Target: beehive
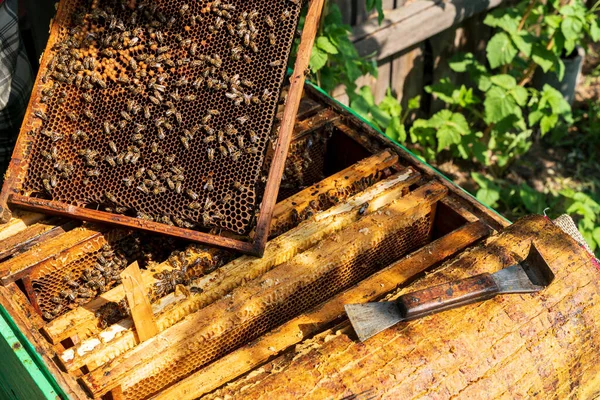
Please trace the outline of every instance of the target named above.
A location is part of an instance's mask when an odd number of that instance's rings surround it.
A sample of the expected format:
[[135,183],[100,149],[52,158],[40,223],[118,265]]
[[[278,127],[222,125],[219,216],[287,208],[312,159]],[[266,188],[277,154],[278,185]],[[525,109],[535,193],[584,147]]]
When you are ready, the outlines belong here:
[[[539,238],[543,251],[553,251],[551,260],[570,260],[564,272],[577,268],[564,283],[555,285],[549,296],[567,295],[559,312],[576,313],[588,298],[597,296],[595,285],[585,284],[597,272],[582,262],[585,253],[546,222],[534,219],[518,224],[496,238],[485,239],[507,223],[394,144],[308,86],[294,131],[295,140],[286,169],[304,156],[308,136],[325,138],[319,152],[303,165],[303,181],[289,187],[289,197],[279,199],[271,220],[272,235],[261,259],[208,247],[176,242],[160,244],[126,230],[48,219],[36,214],[21,214],[0,231],[0,300],[39,351],[61,388],[71,398],[178,398],[258,396],[276,392],[278,397],[341,397],[361,393],[376,395],[410,386],[400,375],[378,375],[380,357],[403,353],[407,360],[389,357],[390,369],[402,367],[420,382],[427,382],[428,369],[419,367],[427,358],[443,384],[431,385],[430,393],[442,396],[453,388],[476,388],[477,379],[469,386],[456,374],[441,380],[447,370],[457,372],[451,361],[480,360],[467,377],[495,372],[507,377],[516,362],[526,368],[552,363],[550,352],[524,353],[488,369],[473,352],[479,348],[464,346],[463,335],[515,337],[515,329],[523,329],[530,344],[559,341],[544,323],[529,323],[527,310],[544,311],[551,322],[560,316],[539,297],[498,298],[477,308],[455,311],[447,322],[443,314],[386,331],[376,345],[357,344],[343,314],[343,304],[376,300],[392,294],[419,275],[451,259],[447,267],[415,284],[421,286],[443,279],[480,273],[479,259],[491,270],[520,259],[530,238]],[[148,293],[158,333],[141,344],[124,300],[123,286],[113,281],[87,303],[60,296],[60,290],[70,289],[70,279],[84,286],[83,268],[97,269],[98,256],[112,247],[116,255],[131,240],[139,248],[125,258],[140,262],[143,288]],[[597,335],[582,335],[571,352],[573,361],[585,352],[586,368],[573,367],[580,379],[577,391],[583,394],[593,386],[594,352],[589,351]],[[564,374],[548,370],[536,385],[566,395]],[[55,315],[44,315],[57,292],[65,309]],[[580,315],[587,321],[595,321],[595,303],[584,307]],[[486,357],[505,357],[507,348],[500,341]],[[460,352],[450,352],[453,337],[448,332],[460,335]],[[497,308],[510,302],[511,317],[507,319]],[[576,296],[570,288],[575,280],[586,289]],[[366,376],[354,379],[353,371],[365,371]],[[479,309],[486,318],[475,324]],[[568,332],[568,325],[557,325],[559,332]],[[310,380],[313,376],[328,384],[319,385]],[[502,324],[493,322],[495,313],[502,317]],[[515,389],[523,386],[506,378]],[[396,350],[394,340],[405,343]],[[480,247],[463,251],[478,242]],[[525,374],[526,382],[537,382]]]
[[[186,1],[65,0],[60,2],[40,71],[3,191],[3,202],[10,196],[12,204],[99,221],[120,224],[257,253],[265,238],[256,236],[257,217],[272,164],[283,163],[285,153],[264,159],[268,148],[274,148],[278,142],[287,143],[292,132],[273,124],[302,6],[302,1],[279,0],[273,1]],[[268,193],[261,211],[268,214],[275,199]],[[306,152],[318,154],[320,142]],[[221,238],[213,237],[222,230],[227,233]],[[298,107],[291,100],[285,107]],[[255,248],[235,240],[253,243]],[[280,182],[276,172],[273,181]]]

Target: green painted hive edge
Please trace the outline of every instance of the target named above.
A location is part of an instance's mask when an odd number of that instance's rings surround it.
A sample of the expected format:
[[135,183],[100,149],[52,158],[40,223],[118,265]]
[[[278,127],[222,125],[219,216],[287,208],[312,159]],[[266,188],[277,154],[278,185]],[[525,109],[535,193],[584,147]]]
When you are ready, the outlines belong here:
[[[59,397],[66,400],[68,397],[49,370],[41,357],[37,352],[34,347],[20,330],[13,318],[4,307],[0,303],[0,334],[4,339],[13,349],[15,355],[30,375],[42,394],[49,399],[55,399]],[[12,343],[18,342],[22,346],[16,350]],[[3,378],[0,376],[0,385]]]

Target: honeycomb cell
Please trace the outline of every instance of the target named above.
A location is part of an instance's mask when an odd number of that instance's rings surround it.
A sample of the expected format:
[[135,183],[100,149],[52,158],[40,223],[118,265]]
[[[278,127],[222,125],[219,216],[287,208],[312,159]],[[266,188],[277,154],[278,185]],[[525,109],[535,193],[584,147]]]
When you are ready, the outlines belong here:
[[[27,173],[21,188],[21,194],[114,213],[201,230],[217,227],[245,235],[253,228],[258,203],[262,198],[261,175],[271,162],[266,154],[290,51],[302,4],[290,0],[264,1],[257,0],[195,1],[138,1],[135,9],[127,8],[128,0],[66,0],[61,3],[62,16],[57,35],[43,62],[32,109],[46,114],[31,138],[32,149],[27,158]],[[245,186],[241,197],[232,186],[236,181]],[[197,205],[186,194],[186,188],[198,194]],[[275,46],[270,43],[270,34],[275,36]],[[273,27],[267,23],[267,16],[273,20]]]

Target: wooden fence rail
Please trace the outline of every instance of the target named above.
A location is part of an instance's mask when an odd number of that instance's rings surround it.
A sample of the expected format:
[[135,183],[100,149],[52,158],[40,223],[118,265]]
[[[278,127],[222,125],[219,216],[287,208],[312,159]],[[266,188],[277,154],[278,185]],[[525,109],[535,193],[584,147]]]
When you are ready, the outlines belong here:
[[[444,76],[453,76],[447,65],[447,59],[457,52],[468,50],[484,57],[485,44],[490,35],[490,30],[482,23],[486,11],[499,5],[503,0],[383,0],[385,18],[380,26],[374,13],[368,14],[365,9],[365,0],[334,0],[342,11],[345,23],[351,24],[353,29],[352,38],[361,56],[375,55],[378,66],[378,77],[366,76],[359,79],[358,86],[367,85],[371,87],[377,101],[381,100],[389,87],[404,106],[410,98],[424,93],[424,87]],[[333,93],[334,97],[344,103],[348,104],[348,98],[343,87],[337,87]],[[425,97],[422,107],[425,111],[435,110],[438,106]]]

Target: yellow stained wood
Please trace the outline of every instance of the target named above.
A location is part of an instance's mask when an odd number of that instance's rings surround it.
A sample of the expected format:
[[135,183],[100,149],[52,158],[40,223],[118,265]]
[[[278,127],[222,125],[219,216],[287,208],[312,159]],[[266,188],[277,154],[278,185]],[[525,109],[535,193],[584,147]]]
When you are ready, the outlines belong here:
[[158,333],[158,329],[150,303],[140,270],[137,262],[137,260],[120,273],[125,294],[134,324],[137,336],[141,342],[145,341],[153,337]]
[[346,323],[305,342],[293,353],[276,359],[203,398],[304,398],[308,399],[339,398],[363,392],[375,398],[419,399],[424,398],[449,399],[498,398],[596,398],[600,393],[600,354],[597,350],[600,345],[600,273],[592,263],[589,255],[569,237],[542,216],[533,216],[519,221],[475,249],[468,251],[411,285],[393,293],[386,299],[393,299],[404,293],[484,272],[494,272],[524,258],[533,239],[555,273],[556,279],[548,288],[537,294],[508,295],[398,325],[384,331],[362,344],[356,340],[350,326]]
[[79,227],[65,233],[52,240],[40,243],[28,251],[18,255],[0,264],[0,278],[3,285],[13,281],[18,277],[29,269],[43,262],[51,262],[65,254],[71,254],[71,249],[75,246],[81,243],[102,235],[102,230],[98,229],[91,229],[83,227]]
[[[273,267],[282,263],[315,244],[327,236],[347,226],[358,219],[361,213],[366,214],[379,209],[401,197],[404,190],[421,176],[410,168],[393,175],[351,198],[345,203],[333,207],[304,222],[297,227],[268,242],[264,256],[260,258],[245,256],[236,259],[195,282],[193,286],[201,289],[201,293],[188,297],[178,297],[174,294],[167,295],[153,310],[157,314],[157,322],[160,332],[168,328],[192,313],[222,297],[240,285],[264,273]],[[95,369],[135,346],[137,342],[134,333],[126,330],[131,327],[130,321],[124,320],[100,333],[100,339],[92,338],[67,351],[60,356],[68,370],[74,370],[85,365],[90,369]],[[361,210],[366,203],[368,207]]]
[[356,183],[368,177],[376,174],[396,164],[398,159],[397,155],[389,150],[384,151],[360,161],[320,182],[305,189],[297,194],[277,203],[274,209],[271,225],[271,232],[276,231],[282,226],[287,225],[291,222],[294,210],[298,212],[303,210],[308,207],[311,201],[318,199],[320,195],[324,195],[331,191],[336,191],[345,188],[351,187]]
[[40,221],[47,217],[43,214],[23,211],[18,210],[13,213],[13,217],[5,224],[0,224],[0,240],[3,240],[24,230],[29,226]]
[[[43,330],[53,343],[57,343],[71,336],[77,334],[82,340],[100,331],[98,321],[94,314],[98,308],[110,301],[117,302],[123,299],[124,295],[121,286],[117,287],[82,307],[77,308],[50,322]],[[376,168],[380,168],[381,162],[385,165],[397,158],[388,159],[384,151],[378,155],[372,156],[356,164],[356,168],[351,167],[347,170],[350,181],[352,176],[357,180],[365,178],[377,172]],[[396,175],[397,182],[393,179],[387,180],[388,184],[399,184],[398,188],[403,190],[420,179],[420,174],[409,168]],[[288,207],[293,207],[292,203],[303,204],[308,204],[313,198],[310,191],[304,190],[284,201]],[[157,281],[153,276],[156,272],[173,269],[165,264],[160,264],[155,271],[142,271],[145,286],[149,287]],[[331,177],[325,179],[317,185],[324,187],[335,187],[340,183],[339,176],[336,174]],[[286,222],[285,218],[291,218],[291,213],[283,217],[284,211],[276,206],[276,221],[274,217],[272,226]],[[377,187],[374,191],[367,191],[364,196],[356,199],[367,203],[370,197],[386,186]],[[220,279],[223,268],[210,275],[210,279]],[[255,260],[254,256],[241,257],[240,261],[249,260]],[[176,321],[178,317],[170,317],[170,321]],[[333,216],[336,211],[328,214]],[[195,311],[193,305],[190,310]],[[118,331],[123,331],[119,326]]]
[[[289,298],[310,282],[326,277],[337,268],[352,262],[359,255],[369,251],[390,235],[403,229],[408,229],[431,212],[432,205],[447,193],[447,189],[437,183],[431,183],[417,189],[405,198],[399,199],[378,211],[361,218],[358,222],[323,240],[316,246],[254,280],[234,290],[231,295],[214,303],[131,350],[107,364],[85,375],[82,380],[87,389],[96,396],[104,394],[114,386],[121,385],[125,393],[142,380],[169,380],[177,379],[177,369],[186,357],[212,357],[217,354],[210,353],[210,342],[241,326],[259,315],[263,318],[279,304],[286,304]],[[225,340],[241,341],[248,339],[238,334]],[[331,290],[338,287],[332,282]],[[407,240],[417,240],[413,236]]]
[[322,305],[292,320],[275,330],[270,332],[251,344],[243,347],[221,358],[190,376],[180,381],[153,397],[153,400],[186,399],[194,399],[213,390],[262,364],[274,355],[323,330],[326,325],[344,312],[344,304],[373,301],[422,271],[461,251],[467,246],[491,233],[491,228],[481,222],[473,222],[417,250],[364,280],[354,287],[335,296]]

